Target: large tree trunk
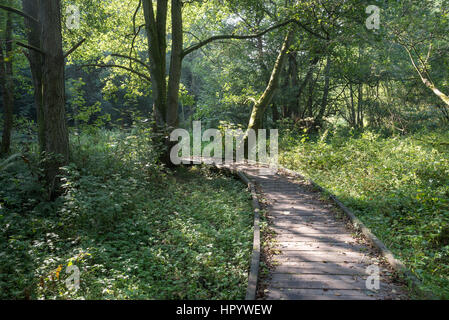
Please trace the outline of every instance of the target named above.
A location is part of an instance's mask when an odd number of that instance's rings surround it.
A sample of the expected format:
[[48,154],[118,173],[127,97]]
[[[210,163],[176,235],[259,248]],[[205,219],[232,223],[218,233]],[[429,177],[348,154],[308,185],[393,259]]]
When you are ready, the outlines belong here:
[[10,149],[11,134],[13,125],[14,92],[13,73],[13,69],[12,36],[12,15],[9,11],[6,15],[5,42],[6,44],[4,53],[2,45],[0,45],[0,84],[2,92],[4,109],[4,122],[2,140],[0,151],[0,154],[5,154],[9,153]]
[[[166,24],[168,5],[168,0],[157,0],[156,17],[154,10],[153,5],[151,0],[144,0],[143,3],[145,22],[148,38],[148,49],[150,60],[151,70],[150,68],[154,106],[154,116],[159,130],[169,130],[177,127],[179,120],[178,114],[179,98],[179,91],[183,53],[182,4],[180,0],[171,0],[171,7],[172,41],[168,86],[166,80],[166,52],[167,48],[166,41]],[[167,138],[163,142],[167,149],[163,155],[161,160],[168,166],[172,165],[169,157],[172,144]]]
[[166,67],[166,28],[167,6],[167,0],[158,0],[157,3],[156,17],[153,7],[153,0],[143,0],[143,7],[148,43],[148,48],[150,63],[150,70],[152,86],[152,95],[154,103],[153,115],[159,127],[163,127],[166,123],[167,101]]
[[173,128],[177,128],[179,120],[178,117],[179,92],[181,73],[182,61],[183,39],[182,14],[182,5],[181,0],[172,0],[171,9],[172,31],[172,42],[169,79],[167,98],[167,112],[166,119],[168,127]]
[[[29,50],[29,54],[27,55],[30,65],[34,89],[34,101],[37,115],[38,135],[38,139],[40,150],[41,152],[45,151],[45,125],[43,105],[42,86],[42,54],[33,50]],[[25,24],[27,28],[27,33],[28,43],[35,48],[41,48],[40,31],[40,24],[25,18]],[[37,12],[38,14],[40,0],[22,0],[23,12],[37,20],[38,19]]]
[[61,21],[61,11],[60,0],[46,0],[40,2],[39,12],[40,20],[42,25],[41,42],[41,49],[45,54],[43,61],[42,75],[43,89],[43,108],[46,125],[45,146],[45,150],[48,155],[57,156],[46,164],[46,177],[50,185],[52,192],[58,184],[56,177],[59,172],[60,167],[68,162],[69,156],[69,143],[65,115],[65,98],[64,75],[64,56],[62,48]]
[[[264,92],[257,102],[254,104],[251,116],[249,122],[248,126],[248,130],[252,129],[256,131],[262,128],[262,123],[264,114],[266,109],[271,102],[272,99],[279,84],[280,76],[284,64],[286,59],[286,54],[290,45],[291,40],[293,32],[289,31],[286,36],[274,66],[272,72],[269,82]],[[248,131],[245,138],[246,139]]]

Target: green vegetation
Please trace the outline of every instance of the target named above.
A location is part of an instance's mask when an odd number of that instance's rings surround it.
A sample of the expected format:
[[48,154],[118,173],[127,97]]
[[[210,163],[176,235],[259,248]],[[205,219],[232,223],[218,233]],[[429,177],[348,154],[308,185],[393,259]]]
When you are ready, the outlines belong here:
[[[73,140],[72,150],[77,156],[72,163],[64,168],[63,181],[63,193],[54,203],[47,200],[48,192],[39,181],[40,174],[35,154],[23,152],[21,156],[14,156],[1,163],[0,186],[0,299],[195,299],[244,299],[252,245],[252,209],[249,194],[242,183],[234,179],[201,167],[183,168],[165,173],[156,167],[152,148],[136,148],[143,145],[143,132],[122,133],[115,131],[99,131],[94,135],[83,135]],[[66,269],[72,263],[80,269],[81,286],[76,295],[65,286]]]
[[357,134],[346,132],[338,132],[332,135],[327,131],[319,136],[297,135],[291,134],[284,137],[280,161],[283,166],[301,172],[334,194],[358,216],[406,265],[423,283],[424,287],[444,299],[449,299],[449,132],[445,131],[420,132],[406,136],[386,136],[370,131]]
[[[199,120],[203,129],[279,129],[282,165],[303,172],[340,197],[432,291],[444,299],[449,298],[448,144],[449,112],[449,0],[292,0],[107,0],[1,0],[0,15],[0,298],[190,298],[243,298],[251,246],[251,208],[243,184],[203,168],[176,168],[169,156],[173,143],[168,137],[175,127],[192,132],[192,121]],[[71,263],[81,269],[81,290],[75,294],[65,291],[66,267]]]

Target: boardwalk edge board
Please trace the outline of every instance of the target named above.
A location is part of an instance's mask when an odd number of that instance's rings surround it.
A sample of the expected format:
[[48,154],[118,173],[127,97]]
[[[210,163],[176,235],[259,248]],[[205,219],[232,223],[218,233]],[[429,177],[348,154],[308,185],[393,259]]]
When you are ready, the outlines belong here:
[[422,288],[422,284],[420,280],[408,270],[404,263],[396,258],[390,250],[386,247],[384,243],[373,234],[370,229],[366,227],[362,221],[356,217],[354,213],[339,200],[335,195],[312,180],[295,171],[279,166],[280,172],[285,172],[293,176],[309,182],[322,193],[329,195],[329,197],[344,213],[348,217],[355,229],[359,230],[378,250],[395,271],[404,276],[412,286],[414,290],[429,299],[436,299],[436,297],[430,292]]

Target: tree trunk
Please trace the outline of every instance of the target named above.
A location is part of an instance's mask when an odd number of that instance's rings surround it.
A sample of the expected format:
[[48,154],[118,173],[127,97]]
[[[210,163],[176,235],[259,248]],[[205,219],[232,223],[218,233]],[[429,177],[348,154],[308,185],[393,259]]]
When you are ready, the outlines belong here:
[[330,76],[331,58],[328,56],[327,58],[325,70],[324,74],[325,78],[325,82],[323,91],[323,95],[321,104],[319,112],[314,121],[317,127],[321,127],[323,122],[323,118],[326,110],[327,109],[328,99],[330,80]]
[[167,94],[166,90],[167,86],[166,81],[166,27],[167,5],[167,0],[157,0],[157,10],[155,18],[152,0],[143,0],[143,7],[148,43],[148,48],[150,63],[150,70],[152,86],[152,94],[154,105],[153,115],[158,126],[163,127],[166,123],[167,101]]
[[5,43],[6,41],[5,52],[3,52],[3,48],[0,44],[0,84],[2,92],[4,109],[4,122],[2,140],[0,152],[0,155],[9,153],[10,149],[11,135],[13,124],[14,94],[13,70],[12,36],[12,14],[8,11],[6,14]]
[[273,122],[275,126],[276,128],[277,126],[277,122],[280,118],[277,104],[273,103],[272,106],[272,116]]
[[363,85],[364,84],[360,83],[358,88],[357,97],[357,127],[363,128]]
[[[297,51],[293,51],[288,54],[288,75],[285,81],[285,86],[287,89],[288,85],[292,88],[296,89],[298,85],[298,67],[296,59],[297,55]],[[297,99],[290,99],[285,103],[287,116],[293,118],[297,117],[299,112],[298,107],[298,103]],[[292,92],[294,91],[289,91]]]
[[301,110],[300,105],[300,99],[304,90],[306,86],[310,80],[313,74],[314,69],[316,65],[319,61],[319,57],[313,57],[315,58],[311,59],[311,63],[308,70],[306,75],[303,81],[299,87],[298,90],[296,97],[297,108],[298,110],[298,115],[302,118],[304,118],[307,110],[307,108],[303,108],[303,110]]
[[[279,54],[275,64],[273,68],[271,76],[268,84],[264,92],[257,102],[254,104],[251,116],[249,121],[248,130],[252,129],[256,131],[262,127],[263,116],[268,105],[270,104],[275,92],[275,91],[279,84],[280,76],[282,69],[286,59],[286,54],[288,50],[292,36],[292,31],[289,31],[286,36]],[[245,138],[246,140],[248,132],[247,132]]]
[[[33,50],[29,50],[27,57],[29,61],[32,76],[34,91],[34,101],[36,110],[38,130],[38,137],[39,147],[41,152],[45,151],[45,125],[43,105],[43,98],[42,93],[43,89],[42,78],[42,54]],[[25,23],[27,30],[28,43],[35,48],[41,48],[40,31],[40,25],[37,23],[25,18]],[[40,0],[22,0],[23,12],[28,15],[31,16],[37,20],[38,19],[37,12],[38,14]]]
[[351,82],[349,87],[350,89],[350,112],[351,126],[355,128],[357,124],[356,121],[356,115],[354,103],[354,99],[353,94],[354,94],[353,90],[353,86]]
[[41,25],[41,49],[45,54],[42,67],[43,109],[44,113],[46,133],[45,138],[45,150],[48,155],[55,155],[56,158],[49,160],[46,166],[46,178],[50,186],[52,194],[58,184],[57,177],[60,167],[68,162],[69,156],[69,143],[65,115],[65,98],[64,75],[64,56],[62,48],[61,21],[61,11],[60,0],[48,0],[40,2],[39,13]]
[[178,115],[179,90],[180,84],[182,61],[183,39],[182,16],[182,5],[181,0],[172,0],[171,10],[172,26],[172,47],[170,65],[169,81],[168,85],[167,102],[167,113],[166,118],[168,127],[172,128],[176,128],[179,122]]

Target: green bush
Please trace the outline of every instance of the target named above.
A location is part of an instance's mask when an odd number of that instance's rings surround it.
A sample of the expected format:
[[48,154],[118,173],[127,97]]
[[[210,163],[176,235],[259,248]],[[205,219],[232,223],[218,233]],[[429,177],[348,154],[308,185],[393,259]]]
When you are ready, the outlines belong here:
[[[101,130],[89,135],[72,136],[72,162],[63,169],[63,195],[53,202],[47,201],[47,192],[41,185],[37,157],[17,156],[3,163],[0,173],[0,299],[243,299],[245,294],[252,243],[252,212],[249,194],[242,183],[229,177],[198,167],[167,172],[157,161],[158,150],[151,142],[153,135],[142,122],[126,134],[114,131]],[[76,292],[67,289],[65,282],[68,276],[66,270],[69,265],[76,265],[80,271],[80,289]]]
[[423,281],[424,286],[443,298],[449,298],[449,145],[449,133],[445,131],[422,132],[407,136],[393,136],[388,138],[376,133],[368,131],[356,135],[335,134],[331,136],[311,137],[311,141],[300,142],[300,138],[287,136],[282,138],[280,162],[285,166],[303,173],[339,197],[395,254],[401,258],[414,274]]

